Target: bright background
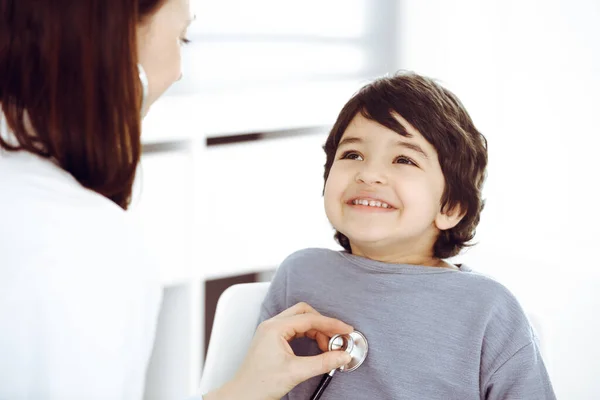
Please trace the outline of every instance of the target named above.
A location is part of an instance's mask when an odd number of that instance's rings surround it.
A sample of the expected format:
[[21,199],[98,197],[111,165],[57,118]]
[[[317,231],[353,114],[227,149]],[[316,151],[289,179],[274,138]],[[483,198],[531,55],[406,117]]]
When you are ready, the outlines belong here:
[[458,95],[489,142],[490,161],[485,193],[487,203],[477,235],[478,245],[458,258],[477,270],[495,277],[516,295],[541,333],[544,356],[559,399],[588,400],[600,398],[600,358],[598,310],[600,306],[600,263],[595,252],[598,245],[600,169],[598,160],[600,97],[600,3],[596,0],[396,0],[315,0],[295,1],[191,0],[198,19],[188,33],[192,42],[184,51],[184,77],[153,107],[144,124],[145,151],[133,213],[142,220],[150,245],[161,263],[166,295],[148,381],[146,399],[182,398],[196,390],[203,360],[205,280],[273,270],[289,253],[304,247],[337,247],[322,209],[323,142],[342,105],[361,85],[378,76],[405,68],[437,79]]

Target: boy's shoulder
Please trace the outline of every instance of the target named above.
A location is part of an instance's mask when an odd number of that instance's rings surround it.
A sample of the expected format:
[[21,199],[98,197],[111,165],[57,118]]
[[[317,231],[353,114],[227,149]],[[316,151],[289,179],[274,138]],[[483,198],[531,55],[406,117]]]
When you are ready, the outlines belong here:
[[465,281],[465,289],[463,294],[473,306],[484,311],[488,317],[487,323],[490,331],[503,331],[509,328],[515,330],[514,335],[516,336],[520,334],[526,337],[534,336],[529,320],[529,315],[523,307],[515,295],[504,285],[492,277],[483,273],[471,270],[462,276]]
[[508,288],[491,276],[465,265],[461,265],[460,269],[464,272],[458,275],[464,279],[466,285],[470,290],[485,293],[487,298],[498,300],[502,299],[509,302],[517,302],[516,298]]
[[515,296],[508,288],[493,277],[476,269],[473,269],[469,266],[463,265],[459,268],[464,272],[455,275],[457,279],[462,295],[470,299],[477,299],[480,305],[487,305],[493,309],[504,308],[520,308],[519,302]]
[[325,263],[329,263],[339,261],[341,260],[340,253],[341,252],[325,248],[306,248],[297,251],[291,254],[283,260],[279,267],[280,269],[293,270],[300,267],[304,269],[312,267],[317,267]]

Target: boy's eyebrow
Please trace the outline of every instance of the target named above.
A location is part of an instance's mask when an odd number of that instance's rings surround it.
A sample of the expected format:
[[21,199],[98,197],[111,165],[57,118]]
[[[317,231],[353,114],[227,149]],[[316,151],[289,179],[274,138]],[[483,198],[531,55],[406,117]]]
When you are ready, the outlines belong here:
[[399,146],[407,148],[412,150],[420,154],[425,158],[428,159],[429,157],[427,154],[419,145],[401,140],[396,143]]
[[340,147],[344,145],[360,143],[363,143],[363,139],[362,139],[358,137],[345,137],[339,142],[338,147]]
[[[417,144],[412,143],[400,140],[400,141],[396,142],[396,145],[412,150],[418,153],[424,157],[424,158],[429,159],[428,154]],[[338,145],[338,148],[345,145],[354,144],[359,144],[364,142],[363,138],[355,137],[344,137]]]

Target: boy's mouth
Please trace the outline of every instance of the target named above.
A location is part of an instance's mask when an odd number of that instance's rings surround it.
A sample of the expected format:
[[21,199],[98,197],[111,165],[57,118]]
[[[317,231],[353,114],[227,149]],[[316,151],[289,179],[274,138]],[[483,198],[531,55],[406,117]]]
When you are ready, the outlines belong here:
[[367,198],[354,198],[347,202],[348,205],[361,206],[377,208],[393,210],[395,208],[389,204],[383,201],[377,199]]

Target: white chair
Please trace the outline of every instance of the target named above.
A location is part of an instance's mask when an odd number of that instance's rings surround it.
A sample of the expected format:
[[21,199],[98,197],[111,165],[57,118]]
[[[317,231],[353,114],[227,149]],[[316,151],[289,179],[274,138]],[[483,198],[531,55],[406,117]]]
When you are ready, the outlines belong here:
[[205,393],[217,388],[233,378],[244,359],[258,323],[260,308],[270,286],[270,282],[233,285],[225,290],[218,301],[208,349],[200,385],[200,392]]

